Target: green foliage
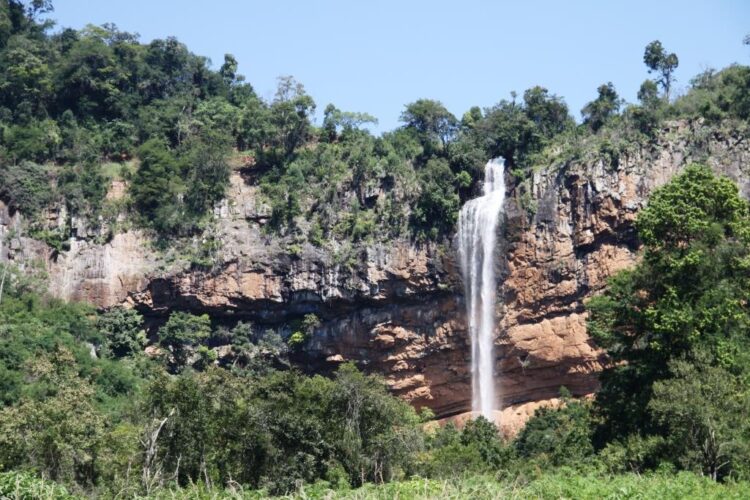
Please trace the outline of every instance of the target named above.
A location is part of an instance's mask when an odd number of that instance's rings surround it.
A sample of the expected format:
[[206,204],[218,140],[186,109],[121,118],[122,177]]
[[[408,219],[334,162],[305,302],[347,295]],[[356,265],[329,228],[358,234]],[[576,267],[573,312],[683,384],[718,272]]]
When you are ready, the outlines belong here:
[[120,307],[115,307],[98,316],[97,321],[97,327],[104,336],[104,342],[106,347],[114,356],[119,357],[136,354],[141,352],[146,343],[146,336],[143,325],[143,319],[137,311]]
[[48,171],[46,167],[29,161],[24,161],[17,165],[7,165],[0,168],[0,195],[9,205],[13,210],[19,210],[26,215],[33,216],[48,206],[51,201],[51,197],[48,179]]
[[142,145],[138,152],[140,163],[130,186],[130,193],[136,208],[141,215],[158,229],[169,231],[178,217],[177,210],[177,194],[182,190],[182,184],[178,175],[179,169],[177,161],[164,142],[153,138]]
[[198,316],[183,312],[178,311],[172,313],[169,317],[168,321],[158,330],[159,340],[160,344],[170,349],[173,359],[171,360],[173,368],[179,369],[185,366],[187,362],[192,349],[210,336],[211,332],[211,323],[210,318],[206,314]]
[[683,468],[707,475],[715,480],[731,475],[747,478],[750,471],[750,423],[747,418],[750,411],[750,389],[735,376],[722,368],[708,364],[710,356],[695,363],[677,360],[669,364],[672,378],[654,383],[654,395],[648,406],[657,422],[667,430],[666,437],[669,450]]
[[438,101],[426,99],[420,99],[407,105],[401,116],[401,121],[405,123],[405,127],[415,131],[426,152],[430,154],[434,147],[439,146],[445,150],[457,131],[459,121]]
[[544,407],[537,410],[534,415],[527,423],[516,438],[514,443],[518,455],[523,458],[534,458],[542,462],[557,466],[568,465],[573,466],[582,464],[594,454],[592,439],[593,426],[588,403],[563,398],[565,402],[561,408],[552,408]]
[[648,137],[652,137],[663,120],[666,112],[666,104],[658,95],[658,89],[656,83],[651,80],[645,80],[640,87],[637,95],[642,106],[629,108],[629,113],[637,129]]
[[75,497],[70,494],[65,487],[51,481],[43,480],[28,472],[7,472],[5,473],[0,473],[0,496],[4,498],[19,500],[33,500],[37,499],[54,500],[73,500]]
[[747,121],[750,117],[750,99],[748,91],[750,87],[750,68],[746,66],[733,65],[718,72],[710,69],[692,79],[692,90],[676,100],[675,107],[679,114],[690,117],[703,117],[710,123],[718,123],[722,120],[731,119],[737,119]]
[[76,214],[86,213],[86,211],[95,212],[100,209],[106,194],[106,186],[105,179],[98,164],[91,162],[87,162],[80,166],[69,166],[64,168],[60,174],[58,181],[60,188],[60,194],[64,197],[66,205]]
[[612,82],[602,85],[597,89],[598,95],[596,99],[586,104],[581,112],[583,118],[584,124],[588,125],[593,132],[596,132],[610,120],[614,116],[619,112],[622,100],[617,93]]
[[224,198],[226,189],[229,184],[230,169],[227,160],[229,146],[226,138],[215,135],[202,140],[197,140],[189,149],[187,155],[187,166],[185,203],[189,213],[198,218],[213,209],[214,205]]
[[334,477],[343,470],[346,483],[358,484],[364,480],[388,480],[405,461],[411,448],[418,445],[416,427],[418,420],[412,409],[389,395],[380,380],[361,374],[353,366],[343,365],[333,380],[320,377],[307,378],[293,372],[273,374],[250,384],[221,369],[211,369],[201,374],[185,374],[174,380],[157,379],[148,390],[146,410],[153,418],[154,430],[161,421],[165,422],[157,437],[158,451],[149,465],[153,485],[160,481],[157,470],[173,470],[180,463],[178,482],[183,485],[202,480],[221,483],[231,480],[257,487],[262,485],[275,494],[293,491],[300,480],[311,483],[320,478]]
[[540,151],[554,137],[574,124],[563,100],[542,87],[537,86],[524,91],[523,103],[517,103],[514,96],[512,101],[503,100],[493,107],[485,110],[484,117],[475,127],[480,143],[484,145],[489,157],[503,157],[510,168],[527,167],[531,155]]
[[437,448],[423,458],[424,462],[420,466],[419,470],[422,475],[433,478],[442,478],[459,477],[480,471],[486,471],[490,468],[476,447],[464,445],[458,442],[454,442]]
[[[743,451],[737,451],[724,441],[736,442],[739,438],[725,431],[730,426],[742,435],[746,432],[736,421],[746,412],[748,341],[747,335],[750,318],[746,298],[750,292],[747,276],[750,228],[748,205],[739,195],[737,186],[728,179],[717,177],[705,166],[692,165],[666,185],[653,193],[648,205],[639,215],[636,225],[644,247],[643,260],[632,270],[621,272],[612,279],[606,293],[589,301],[590,332],[599,345],[605,348],[615,364],[602,375],[602,387],[597,399],[597,407],[603,419],[600,436],[605,442],[639,433],[666,437],[670,450],[665,457],[684,467],[700,464],[704,472],[718,478],[723,469],[744,471],[748,463]],[[698,393],[705,393],[703,398],[694,399]],[[730,461],[722,453],[733,454]]]
[[305,333],[301,331],[294,331],[290,336],[287,342],[290,348],[294,349],[298,349],[304,344],[307,339],[307,337]]
[[639,474],[651,470],[665,469],[666,443],[662,436],[656,435],[642,436],[638,434],[630,434],[621,441],[614,441],[607,443],[605,447],[599,451],[598,456],[604,466],[612,473],[635,473]]
[[673,53],[668,53],[663,47],[660,41],[656,40],[648,44],[645,49],[643,59],[644,63],[648,68],[649,72],[656,72],[660,75],[657,81],[663,88],[666,100],[669,100],[670,90],[674,80],[672,75],[679,63],[678,57]]
[[477,450],[485,463],[494,468],[500,467],[504,459],[504,448],[496,425],[485,418],[480,416],[467,422],[461,432],[460,441],[462,445]]
[[743,499],[750,493],[750,486],[746,483],[718,484],[705,477],[685,472],[676,475],[666,474],[639,475],[635,474],[605,475],[593,473],[577,473],[564,469],[559,471],[538,473],[528,478],[512,478],[503,480],[491,475],[474,475],[451,478],[431,479],[416,478],[381,485],[369,484],[357,490],[334,490],[321,485],[305,486],[294,498],[369,499],[407,498],[411,499],[464,498],[487,500],[500,498],[517,499],[548,499],[571,498],[593,500],[604,498],[656,498],[673,500],[692,499]]
[[270,123],[274,130],[271,141],[271,145],[278,148],[288,157],[308,139],[310,127],[309,116],[315,111],[315,104],[313,100],[305,91],[303,85],[289,76],[279,78],[278,86],[274,100],[270,107]]
[[56,123],[50,119],[40,120],[30,119],[27,123],[10,125],[4,131],[2,138],[2,143],[9,152],[8,156],[15,161],[28,161],[43,162],[51,157],[61,142],[60,131]]
[[344,140],[349,135],[354,134],[363,125],[368,123],[373,124],[379,123],[376,118],[366,113],[352,112],[341,111],[332,104],[328,104],[325,109],[322,127],[322,134],[321,139],[330,142],[335,142],[341,135]]
[[75,481],[85,485],[92,485],[97,475],[95,460],[104,431],[104,420],[93,404],[94,389],[76,377],[77,369],[73,355],[65,350],[59,350],[52,359],[40,359],[32,365],[30,372],[40,383],[52,388],[52,393],[42,400],[24,399],[17,405],[0,410],[0,464],[26,464],[52,480],[71,483]]
[[435,478],[441,478],[461,476],[491,471],[510,466],[513,455],[513,448],[505,444],[500,436],[496,426],[483,417],[467,421],[460,432],[451,422],[442,427],[427,433],[427,451],[420,455],[418,469],[419,474]]
[[220,328],[212,335],[211,343],[229,344],[232,348],[232,366],[239,371],[243,371],[253,374],[267,374],[273,367],[288,368],[286,357],[289,347],[278,332],[270,329],[262,330],[255,328],[252,324],[240,322],[230,330]]
[[455,178],[447,161],[443,159],[431,159],[419,173],[422,190],[413,214],[413,222],[419,229],[421,234],[430,239],[434,239],[451,231],[456,223],[460,207],[460,201],[455,186]]
[[212,369],[200,374],[187,374],[174,379],[163,377],[157,378],[146,390],[143,411],[152,419],[147,427],[155,453],[144,461],[144,480],[147,491],[166,480],[161,471],[179,471],[175,479],[181,484],[202,480],[223,482],[231,478],[242,483],[257,483],[269,460],[272,450],[259,409],[248,401],[250,393],[247,385],[223,369]]

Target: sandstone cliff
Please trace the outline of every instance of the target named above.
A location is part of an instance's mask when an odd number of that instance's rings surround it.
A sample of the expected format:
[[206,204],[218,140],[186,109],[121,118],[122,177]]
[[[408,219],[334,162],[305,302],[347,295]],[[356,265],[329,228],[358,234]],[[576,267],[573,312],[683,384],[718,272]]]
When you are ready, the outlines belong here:
[[[21,218],[0,204],[0,257],[24,264],[38,259],[48,269],[51,292],[66,299],[89,301],[103,308],[124,302],[155,318],[175,309],[207,312],[227,322],[243,319],[278,325],[313,311],[323,320],[296,361],[312,370],[326,370],[345,360],[354,360],[367,370],[382,373],[394,393],[443,417],[468,412],[471,404],[468,338],[464,316],[463,289],[455,261],[455,250],[446,245],[391,241],[361,247],[333,246],[326,251],[307,245],[292,250],[288,242],[263,232],[264,210],[256,188],[236,173],[227,200],[216,210],[214,236],[220,242],[217,263],[207,270],[153,251],[146,236],[136,230],[115,234],[106,244],[95,243],[82,221],[74,221],[69,251],[56,254],[42,243],[24,236]],[[636,261],[638,245],[632,223],[651,192],[692,161],[703,161],[738,182],[744,195],[750,195],[750,149],[740,133],[711,131],[699,123],[676,122],[668,126],[657,141],[620,158],[617,167],[600,160],[566,163],[543,168],[521,184],[510,184],[497,265],[500,271],[497,340],[497,371],[503,408],[501,420],[511,432],[541,404],[554,401],[562,384],[576,395],[588,395],[597,389],[597,374],[605,360],[586,336],[585,299],[605,285],[607,277]]]

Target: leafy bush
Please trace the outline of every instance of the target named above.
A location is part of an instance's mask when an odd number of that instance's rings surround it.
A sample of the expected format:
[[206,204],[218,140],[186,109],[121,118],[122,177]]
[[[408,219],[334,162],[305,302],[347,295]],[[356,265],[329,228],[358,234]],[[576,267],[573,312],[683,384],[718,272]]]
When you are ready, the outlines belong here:
[[66,488],[56,483],[40,479],[31,473],[23,472],[5,472],[0,474],[0,497],[16,500],[34,500],[38,499],[53,500],[72,500],[76,498],[73,495],[69,494]]
[[146,343],[146,336],[143,325],[143,320],[141,316],[136,310],[119,307],[115,307],[98,316],[97,321],[97,327],[104,336],[105,346],[114,356],[119,357],[138,353],[142,350]]
[[174,369],[180,369],[186,365],[191,349],[206,339],[211,335],[211,324],[209,316],[205,315],[198,316],[183,312],[178,311],[171,314],[166,324],[158,330],[159,340],[160,344],[170,349],[172,353],[172,365]]
[[0,197],[7,201],[10,207],[15,210],[19,210],[26,215],[33,216],[49,205],[52,200],[51,189],[47,167],[28,161],[24,161],[16,165],[7,165],[0,168]]
[[563,406],[559,408],[544,407],[536,410],[534,416],[528,421],[514,441],[515,448],[519,456],[526,459],[534,458],[555,466],[582,464],[594,454],[592,440],[593,426],[589,408],[587,403],[564,398]]

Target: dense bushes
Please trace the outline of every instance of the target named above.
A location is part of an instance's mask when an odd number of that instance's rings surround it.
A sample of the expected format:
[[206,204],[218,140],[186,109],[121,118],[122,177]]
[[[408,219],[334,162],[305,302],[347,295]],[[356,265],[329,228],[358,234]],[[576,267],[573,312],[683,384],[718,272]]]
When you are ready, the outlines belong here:
[[0,168],[0,197],[6,200],[11,208],[15,210],[20,210],[27,215],[34,215],[48,206],[51,200],[47,168],[29,161],[25,161],[17,165],[10,165]]
[[565,403],[561,409],[542,408],[536,411],[534,416],[521,431],[515,441],[515,448],[520,457],[536,459],[554,466],[569,465],[582,465],[594,454],[592,439],[593,422],[587,403],[564,399]]
[[[208,317],[175,312],[157,332],[162,344],[170,349],[165,363],[147,358],[142,353],[144,338],[142,318],[133,311],[115,309],[98,315],[87,307],[65,304],[38,296],[15,278],[8,281],[0,308],[0,348],[0,470],[27,470],[69,486],[72,490],[104,494],[148,492],[174,483],[185,486],[197,482],[219,487],[235,482],[276,493],[295,490],[299,485],[325,479],[341,485],[358,485],[366,481],[387,481],[411,472],[413,454],[422,447],[421,421],[409,405],[391,396],[381,380],[361,373],[352,365],[342,365],[333,378],[304,376],[294,371],[274,371],[284,343],[272,332],[261,333],[250,325],[241,323],[232,329],[213,328]],[[226,369],[213,366],[213,361],[191,360],[194,355],[202,356],[208,339],[221,344],[228,342],[233,346],[233,367]],[[318,321],[312,317],[305,319],[306,328],[314,328]]]

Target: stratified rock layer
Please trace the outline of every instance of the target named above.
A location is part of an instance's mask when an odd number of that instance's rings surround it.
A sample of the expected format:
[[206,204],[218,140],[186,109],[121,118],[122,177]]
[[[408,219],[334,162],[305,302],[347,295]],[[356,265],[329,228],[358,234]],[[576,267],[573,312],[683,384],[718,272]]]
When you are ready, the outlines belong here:
[[[0,257],[20,263],[41,260],[49,271],[51,292],[66,299],[85,300],[104,308],[124,302],[154,317],[176,309],[207,312],[229,322],[244,319],[279,325],[313,311],[323,321],[296,361],[311,370],[325,371],[351,359],[369,371],[381,373],[394,393],[419,406],[428,406],[441,418],[470,411],[471,399],[468,339],[464,314],[463,289],[455,260],[455,248],[400,240],[353,248],[336,244],[326,251],[308,245],[289,251],[288,242],[262,231],[267,214],[255,186],[235,174],[227,200],[216,209],[216,236],[222,244],[217,263],[210,271],[167,262],[150,249],[148,239],[136,230],[115,235],[106,243],[96,245],[81,222],[75,222],[69,250],[58,255],[39,242],[23,236],[21,219],[0,204]],[[584,301],[603,287],[610,275],[636,262],[638,245],[633,226],[638,210],[644,205],[649,194],[692,161],[702,161],[738,182],[745,197],[750,193],[745,167],[750,165],[750,154],[743,138],[734,133],[707,133],[700,123],[679,122],[665,129],[657,142],[621,157],[616,168],[597,160],[544,168],[520,185],[511,186],[506,202],[506,215],[498,258],[497,370],[504,428],[512,434],[540,404],[554,404],[561,385],[580,397],[597,389],[597,375],[605,360],[587,336]],[[116,185],[111,195],[120,196],[124,186]]]

